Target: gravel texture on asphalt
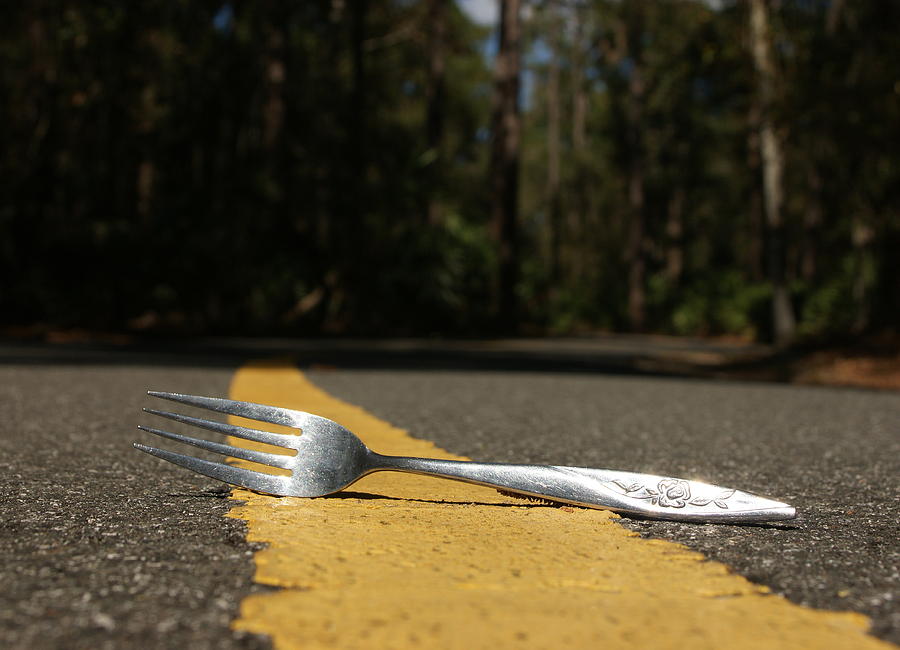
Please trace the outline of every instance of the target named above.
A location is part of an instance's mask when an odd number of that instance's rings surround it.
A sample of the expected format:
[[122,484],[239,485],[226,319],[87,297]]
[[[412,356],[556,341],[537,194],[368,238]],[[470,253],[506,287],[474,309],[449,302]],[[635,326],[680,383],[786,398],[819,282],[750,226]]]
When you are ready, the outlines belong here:
[[[859,611],[873,617],[873,634],[900,644],[898,524],[900,512],[900,395],[865,391],[719,382],[629,374],[632,363],[603,357],[585,365],[557,359],[461,357],[453,350],[443,354],[331,351],[312,343],[293,351],[307,367],[335,366],[341,369],[308,371],[311,378],[328,391],[449,450],[480,460],[562,464],[616,468],[693,478],[752,491],[792,503],[801,513],[799,520],[768,526],[704,525],[622,519],[624,525],[644,535],[683,542],[798,603],[819,608]],[[246,543],[243,522],[223,517],[232,506],[222,485],[139,453],[129,443],[151,437],[133,429],[138,422],[152,423],[139,409],[152,404],[143,391],[153,388],[224,396],[233,370],[244,358],[269,356],[282,342],[193,350],[163,345],[132,350],[0,345],[0,504],[5,510],[0,537],[0,648],[268,647],[268,640],[228,629],[243,596],[263,588],[252,584],[254,547]]]
[[800,513],[798,520],[769,525],[711,525],[624,519],[622,524],[644,536],[678,541],[732,567],[735,571],[800,604],[817,608],[858,611],[872,617],[872,635],[900,644],[898,523],[900,514],[900,395],[857,390],[570,373],[340,370],[309,371],[310,378],[322,388],[452,452],[483,461],[544,463],[622,469],[697,479],[754,492],[791,503]]
[[134,427],[147,419],[139,409],[152,404],[145,391],[152,388],[215,395],[226,394],[231,372],[229,368],[191,369],[174,366],[76,366],[0,366],[0,504],[4,512],[0,541],[0,648],[268,648],[267,640],[228,629],[242,598],[252,591],[253,547],[246,543],[243,523],[223,516],[233,505],[223,485],[147,456],[131,448],[131,441],[151,438]]

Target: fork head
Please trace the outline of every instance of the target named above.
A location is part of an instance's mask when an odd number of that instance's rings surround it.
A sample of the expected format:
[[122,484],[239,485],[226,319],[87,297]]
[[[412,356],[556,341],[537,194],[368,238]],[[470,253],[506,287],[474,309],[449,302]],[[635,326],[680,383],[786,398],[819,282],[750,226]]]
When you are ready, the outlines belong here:
[[210,477],[253,490],[283,496],[319,497],[339,491],[367,473],[370,452],[360,439],[338,423],[322,417],[295,410],[232,400],[153,391],[148,391],[149,395],[204,409],[297,429],[298,433],[286,435],[155,409],[143,409],[148,413],[186,424],[232,436],[295,451],[295,456],[243,448],[198,438],[194,438],[155,428],[138,425],[140,430],[226,456],[290,470],[291,476],[274,475],[135,443],[137,449]]

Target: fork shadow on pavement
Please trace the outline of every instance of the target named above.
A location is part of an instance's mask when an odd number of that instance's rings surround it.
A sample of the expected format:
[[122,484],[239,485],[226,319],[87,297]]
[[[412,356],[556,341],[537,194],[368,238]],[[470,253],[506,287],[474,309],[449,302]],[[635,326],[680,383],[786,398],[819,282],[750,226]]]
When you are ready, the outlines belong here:
[[[529,508],[573,508],[581,510],[586,509],[580,506],[536,498],[523,497],[518,500],[506,502],[458,501],[439,499],[428,499],[401,497],[396,497],[375,493],[352,491],[343,491],[317,498],[324,499],[346,499],[399,501],[413,503],[428,503],[437,505],[458,506],[472,506],[510,508],[508,507]],[[753,522],[717,522],[715,526],[730,526],[768,528],[782,530],[797,530],[801,527],[794,524],[781,522],[777,523]],[[656,519],[633,514],[617,513],[623,519],[638,521],[660,521]],[[690,525],[707,525],[708,522],[678,522]],[[279,497],[275,496],[272,498],[294,498],[292,497]]]

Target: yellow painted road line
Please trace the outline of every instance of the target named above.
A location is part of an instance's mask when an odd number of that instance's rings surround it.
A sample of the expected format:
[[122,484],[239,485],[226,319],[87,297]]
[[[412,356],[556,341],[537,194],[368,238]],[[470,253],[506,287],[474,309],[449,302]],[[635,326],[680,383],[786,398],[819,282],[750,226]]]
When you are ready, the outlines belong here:
[[[499,495],[490,489],[437,479],[386,472],[368,476],[340,496],[319,499],[275,498],[236,488],[232,498],[246,503],[235,507],[230,516],[247,521],[249,541],[268,544],[256,554],[256,582],[280,588],[245,598],[235,628],[271,636],[276,648],[600,648],[775,648],[884,649],[896,647],[866,635],[869,619],[859,614],[816,611],[794,605],[676,543],[643,539],[616,523],[616,516],[606,511],[534,505]],[[311,411],[335,420],[360,435],[370,447],[382,453],[458,458],[318,389],[287,361],[253,363],[239,370],[233,380],[230,397]]]

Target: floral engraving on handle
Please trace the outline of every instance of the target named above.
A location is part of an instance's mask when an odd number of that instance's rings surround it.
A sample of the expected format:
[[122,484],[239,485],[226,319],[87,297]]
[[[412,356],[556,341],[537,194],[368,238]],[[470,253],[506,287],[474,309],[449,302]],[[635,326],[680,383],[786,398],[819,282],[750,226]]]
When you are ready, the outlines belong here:
[[622,481],[616,480],[611,482],[623,491],[626,496],[643,500],[648,500],[654,505],[673,508],[683,508],[687,505],[704,506],[713,503],[719,508],[728,509],[728,505],[724,502],[734,494],[736,490],[727,490],[713,497],[692,497],[689,483],[683,480],[671,478],[661,480],[655,488],[646,486],[639,483],[628,484]]

